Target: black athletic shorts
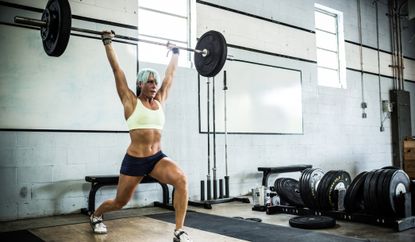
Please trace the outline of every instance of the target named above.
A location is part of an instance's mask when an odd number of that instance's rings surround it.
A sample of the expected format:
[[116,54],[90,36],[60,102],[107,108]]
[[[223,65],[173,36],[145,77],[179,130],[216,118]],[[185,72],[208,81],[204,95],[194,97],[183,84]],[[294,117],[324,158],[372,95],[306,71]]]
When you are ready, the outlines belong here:
[[155,166],[162,158],[167,157],[162,151],[160,151],[155,154],[151,156],[147,157],[135,157],[131,156],[128,154],[126,154],[123,160],[120,171],[121,174],[131,176],[145,176],[149,174],[154,168]]

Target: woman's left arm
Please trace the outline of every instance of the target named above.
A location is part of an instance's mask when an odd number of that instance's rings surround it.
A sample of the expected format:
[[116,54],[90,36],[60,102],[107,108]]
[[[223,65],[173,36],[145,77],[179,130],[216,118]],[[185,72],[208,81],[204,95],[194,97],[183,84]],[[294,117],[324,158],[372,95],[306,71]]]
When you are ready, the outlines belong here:
[[174,75],[178,65],[179,53],[179,49],[177,48],[172,48],[172,52],[173,52],[172,56],[168,65],[165,72],[165,76],[161,86],[156,96],[156,99],[163,103],[167,100],[168,93],[171,87]]

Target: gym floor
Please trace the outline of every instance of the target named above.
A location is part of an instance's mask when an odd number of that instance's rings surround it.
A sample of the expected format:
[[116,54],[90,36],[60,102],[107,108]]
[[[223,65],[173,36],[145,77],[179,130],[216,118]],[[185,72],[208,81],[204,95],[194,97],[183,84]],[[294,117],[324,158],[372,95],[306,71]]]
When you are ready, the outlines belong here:
[[[46,241],[147,241],[171,241],[174,224],[168,223],[150,218],[144,216],[147,215],[167,212],[166,209],[151,207],[146,208],[126,209],[119,211],[106,214],[106,224],[110,233],[103,235],[95,235],[92,233],[86,216],[81,214],[74,214],[33,219],[22,220],[0,223],[0,232],[20,230],[28,230],[42,239]],[[318,230],[318,232],[369,240],[378,241],[411,242],[415,240],[415,229],[410,229],[405,231],[397,232],[390,228],[360,223],[337,220],[336,227],[329,229]],[[252,204],[237,202],[214,204],[211,209],[207,209],[189,206],[189,210],[216,215],[231,217],[241,217],[246,218],[253,217],[261,219],[263,223],[285,226],[289,226],[288,220],[296,215],[282,214],[268,215],[264,212],[252,211]],[[185,228],[189,233],[195,242],[210,241],[244,241],[208,232],[190,228]],[[271,237],[269,241],[275,241]]]

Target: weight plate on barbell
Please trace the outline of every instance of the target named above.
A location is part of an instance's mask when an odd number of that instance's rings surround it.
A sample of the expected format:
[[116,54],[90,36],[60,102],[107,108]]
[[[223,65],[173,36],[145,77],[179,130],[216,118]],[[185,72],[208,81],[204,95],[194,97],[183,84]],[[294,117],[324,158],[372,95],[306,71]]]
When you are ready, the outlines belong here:
[[53,56],[57,57],[61,55],[65,50],[68,44],[71,31],[71,11],[70,6],[68,0],[49,0],[44,11],[42,15],[42,20],[47,21],[47,26],[41,28],[41,34],[43,45],[45,51],[49,56]]
[[56,23],[56,21],[51,21],[51,17],[50,12],[48,8],[46,8],[43,12],[41,19],[42,21],[46,22],[46,26],[40,28],[41,32],[41,37],[42,41],[46,40],[46,39],[50,38],[50,36],[52,32],[52,28],[55,29],[56,27],[56,25],[54,26],[51,25],[51,23]]
[[205,77],[213,77],[220,72],[224,65],[226,61],[227,55],[227,44],[225,39],[223,35],[219,32],[212,30],[203,34],[198,41],[196,45],[196,49],[202,51],[207,49],[208,53],[205,57],[203,54],[195,52],[194,57],[195,66],[199,74]]

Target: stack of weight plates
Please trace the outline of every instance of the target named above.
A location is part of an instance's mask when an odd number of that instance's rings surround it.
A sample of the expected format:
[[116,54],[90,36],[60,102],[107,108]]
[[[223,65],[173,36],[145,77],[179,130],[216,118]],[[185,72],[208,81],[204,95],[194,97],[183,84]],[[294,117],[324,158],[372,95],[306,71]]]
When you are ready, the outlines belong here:
[[363,192],[363,185],[367,176],[368,172],[364,171],[356,176],[353,180],[346,192],[346,194],[344,200],[344,206],[346,211],[350,213],[355,212],[360,212],[364,211]]
[[277,178],[274,183],[274,187],[276,192],[280,197],[281,200],[287,203],[288,203],[288,205],[304,207],[304,204],[300,195],[299,187],[299,183],[297,180],[290,178]]
[[324,171],[318,168],[308,168],[303,171],[299,180],[299,185],[300,195],[305,206],[311,209],[317,209],[318,207],[317,195],[317,191],[319,184],[320,180],[321,180],[325,173]]
[[[345,171],[341,170],[332,170],[325,173],[325,174],[320,181],[318,186],[317,193],[318,208],[321,210],[333,210],[337,208],[339,204],[336,204],[339,200],[335,198],[335,191],[342,191],[346,192],[346,191],[351,183],[351,179],[349,173]],[[339,201],[341,205],[343,207],[343,201]]]
[[346,193],[344,204],[347,212],[362,212],[378,216],[389,217],[396,217],[403,214],[405,207],[405,195],[410,192],[410,184],[411,182],[408,176],[403,170],[392,167],[385,167],[380,169],[376,169],[368,172],[362,172],[356,176]]

